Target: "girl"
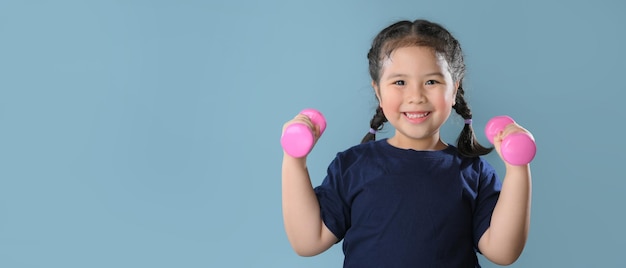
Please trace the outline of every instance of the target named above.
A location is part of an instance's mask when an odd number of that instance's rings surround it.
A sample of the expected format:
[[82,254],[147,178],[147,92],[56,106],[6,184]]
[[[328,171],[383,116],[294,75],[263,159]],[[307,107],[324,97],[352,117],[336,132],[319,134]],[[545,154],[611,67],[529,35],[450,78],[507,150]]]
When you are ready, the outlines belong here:
[[[527,237],[530,218],[531,178],[529,165],[515,166],[505,163],[506,173],[502,184],[498,178],[493,167],[479,157],[493,150],[481,146],[476,139],[471,126],[472,114],[464,98],[463,80],[465,68],[460,44],[448,31],[438,24],[423,20],[397,22],[382,30],[375,38],[368,54],[370,75],[379,106],[370,124],[371,129],[360,144],[338,154],[329,166],[327,176],[320,186],[312,188],[306,165],[306,157],[296,159],[284,153],[282,168],[283,217],[287,236],[296,253],[303,256],[317,255],[343,239],[344,267],[478,267],[477,251],[496,264],[507,265],[515,262],[523,250]],[[439,130],[453,110],[466,121],[455,147],[441,140]],[[501,140],[514,132],[529,132],[517,124],[511,124],[494,138],[494,146],[499,155]],[[375,140],[375,133],[388,121],[396,130],[392,138]],[[319,138],[319,132],[306,116],[298,115],[283,126],[297,122],[308,124]]]

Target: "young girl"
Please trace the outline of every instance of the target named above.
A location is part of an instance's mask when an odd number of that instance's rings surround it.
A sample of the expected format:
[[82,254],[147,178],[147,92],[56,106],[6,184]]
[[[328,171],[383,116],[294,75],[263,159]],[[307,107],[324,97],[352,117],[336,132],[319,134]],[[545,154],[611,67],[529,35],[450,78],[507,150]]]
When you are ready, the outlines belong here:
[[[320,186],[312,188],[306,165],[306,157],[296,159],[284,153],[282,169],[283,216],[287,236],[294,250],[301,256],[311,256],[321,253],[343,239],[344,267],[479,267],[476,251],[496,264],[507,265],[515,262],[523,250],[528,232],[530,218],[531,178],[529,165],[514,166],[505,162],[506,174],[501,184],[493,167],[479,157],[493,150],[481,146],[476,139],[471,126],[472,114],[464,98],[463,80],[465,68],[460,44],[448,31],[438,24],[423,20],[412,21],[400,21],[382,30],[376,37],[368,54],[370,75],[379,106],[370,124],[371,129],[360,144],[338,154],[329,166],[327,176]],[[455,147],[441,140],[439,130],[453,110],[466,121]],[[528,131],[516,124],[511,124],[494,138],[495,148],[499,155],[502,138],[513,133]],[[395,135],[388,139],[375,140],[375,133],[388,121],[395,129]],[[297,122],[308,124],[319,138],[319,131],[306,116],[298,115],[283,126]]]

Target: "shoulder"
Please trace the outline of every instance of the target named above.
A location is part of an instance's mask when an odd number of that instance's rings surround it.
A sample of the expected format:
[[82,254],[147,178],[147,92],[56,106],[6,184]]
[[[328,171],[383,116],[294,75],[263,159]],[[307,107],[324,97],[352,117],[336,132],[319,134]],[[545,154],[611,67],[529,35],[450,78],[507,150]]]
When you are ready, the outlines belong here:
[[501,188],[501,182],[498,177],[496,171],[492,165],[482,157],[466,157],[456,154],[456,157],[460,163],[458,171],[460,176],[463,181],[467,191],[476,194],[481,192],[486,195],[491,192],[498,192]]
[[357,165],[366,164],[378,161],[377,159],[383,157],[384,145],[382,140],[377,141],[373,141],[356,145],[338,153],[330,166],[340,166],[340,169],[345,170],[353,166]]
[[449,146],[448,150],[453,153],[456,160],[460,165],[460,169],[461,173],[470,174],[474,177],[478,177],[482,178],[489,177],[487,178],[496,177],[496,172],[493,166],[487,161],[482,157],[469,157],[461,156],[458,152],[457,148],[453,146]]
[[337,154],[337,157],[341,158],[345,160],[356,160],[366,158],[374,158],[379,157],[385,154],[387,145],[386,140],[379,140],[375,141],[372,141],[355,145]]
[[449,145],[448,149],[445,149],[448,151],[461,163],[462,169],[468,169],[466,168],[477,170],[493,170],[493,168],[484,158],[479,156],[473,157],[468,157],[460,155],[457,148],[455,146]]

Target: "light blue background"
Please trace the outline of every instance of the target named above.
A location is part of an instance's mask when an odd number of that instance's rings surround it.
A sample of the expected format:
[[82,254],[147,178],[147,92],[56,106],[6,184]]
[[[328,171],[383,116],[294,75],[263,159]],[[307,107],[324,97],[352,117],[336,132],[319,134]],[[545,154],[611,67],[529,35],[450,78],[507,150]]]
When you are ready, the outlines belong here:
[[[282,225],[280,182],[281,150],[279,140],[282,124],[303,108],[314,107],[323,111],[330,125],[308,160],[313,184],[321,183],[327,165],[336,153],[358,143],[366,131],[376,103],[369,83],[366,56],[371,40],[380,29],[399,19],[427,18],[442,23],[463,43],[468,69],[465,85],[478,135],[485,142],[482,127],[491,116],[508,114],[534,133],[539,149],[533,165],[534,193],[531,231],[526,249],[514,267],[626,267],[626,241],[624,153],[624,93],[626,4],[622,1],[340,1],[328,0],[306,1],[177,1],[0,1],[0,267],[341,267],[342,257],[340,244],[315,258],[298,257],[289,246]],[[444,128],[444,139],[453,143],[463,123],[455,114]],[[493,154],[486,157],[502,173],[503,166]],[[483,259],[483,267],[496,267]]]

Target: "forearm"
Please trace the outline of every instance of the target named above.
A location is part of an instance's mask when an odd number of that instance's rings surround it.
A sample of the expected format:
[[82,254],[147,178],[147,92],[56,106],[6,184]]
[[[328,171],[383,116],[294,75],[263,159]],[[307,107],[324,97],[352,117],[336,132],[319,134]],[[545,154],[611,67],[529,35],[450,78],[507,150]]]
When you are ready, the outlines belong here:
[[287,155],[283,157],[282,174],[282,201],[284,225],[289,240],[293,248],[299,255],[308,256],[319,254],[332,245],[332,243],[327,242],[328,238],[323,237],[323,228],[326,228],[321,220],[319,204],[311,183],[305,160],[293,158]]
[[506,174],[503,180],[503,186],[497,203],[493,212],[490,226],[481,239],[479,246],[483,255],[492,261],[499,264],[509,264],[514,262],[521,254],[526,242],[528,234],[530,222],[531,198],[531,175],[529,166],[510,166],[507,164]]

